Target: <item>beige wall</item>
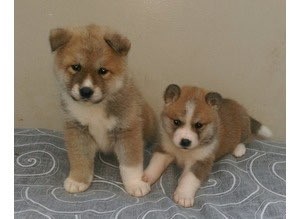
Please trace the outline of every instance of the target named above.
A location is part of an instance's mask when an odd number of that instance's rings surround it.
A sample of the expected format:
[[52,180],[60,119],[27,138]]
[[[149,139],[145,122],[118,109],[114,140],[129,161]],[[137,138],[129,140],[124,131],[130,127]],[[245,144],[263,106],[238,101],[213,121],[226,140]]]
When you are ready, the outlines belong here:
[[68,25],[82,25],[92,23],[108,25],[128,36],[132,43],[132,47],[129,57],[129,64],[136,77],[137,84],[158,113],[161,108],[163,91],[169,83],[187,84],[196,85],[220,92],[223,96],[234,98],[242,103],[254,117],[262,121],[272,129],[277,140],[285,140],[285,1],[281,0],[191,0],[187,1],[159,0],[127,0],[111,1],[91,0],[87,1],[77,0],[60,1],[56,0],[49,1],[43,0],[15,0],[15,127],[34,127],[56,129],[62,129],[62,116],[60,111],[56,84],[52,69],[52,60],[48,40],[48,33],[51,28]]

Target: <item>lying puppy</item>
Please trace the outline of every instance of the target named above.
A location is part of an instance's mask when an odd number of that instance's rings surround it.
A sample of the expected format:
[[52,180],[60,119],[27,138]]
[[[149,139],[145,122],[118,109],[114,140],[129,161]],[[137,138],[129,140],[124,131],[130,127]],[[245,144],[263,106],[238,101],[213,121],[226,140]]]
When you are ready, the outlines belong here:
[[51,49],[55,56],[54,68],[61,90],[61,104],[65,113],[65,140],[70,166],[69,175],[63,184],[67,192],[74,193],[85,191],[90,185],[93,179],[95,155],[97,151],[116,153],[119,161],[121,177],[127,192],[134,196],[142,196],[150,192],[150,185],[142,180],[143,168],[143,152],[144,140],[149,141],[155,137],[156,123],[153,111],[143,99],[127,69],[127,55],[131,45],[127,38],[104,27],[90,25],[85,27],[65,28],[60,28],[52,30],[49,37]]
[[237,157],[244,155],[246,150],[245,143],[249,142],[254,134],[266,137],[270,137],[272,133],[269,129],[248,115],[245,109],[234,100],[227,99],[223,99],[220,94],[195,87],[180,87],[174,84],[168,86],[165,92],[164,97],[165,105],[161,115],[163,128],[162,135],[162,144],[155,149],[149,165],[144,172],[143,180],[152,184],[156,181],[171,162],[175,161],[179,166],[183,168],[183,172],[179,180],[174,196],[175,202],[185,207],[189,207],[193,206],[195,193],[200,186],[207,178],[211,171],[214,161],[229,153]]

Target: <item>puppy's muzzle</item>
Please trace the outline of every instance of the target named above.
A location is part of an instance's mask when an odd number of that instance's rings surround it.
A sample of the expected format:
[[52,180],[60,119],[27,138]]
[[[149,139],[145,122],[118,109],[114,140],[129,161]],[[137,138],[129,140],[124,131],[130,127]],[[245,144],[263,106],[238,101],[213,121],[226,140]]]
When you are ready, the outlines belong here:
[[81,97],[84,99],[88,99],[92,96],[94,92],[91,88],[87,87],[84,87],[80,88],[79,92]]

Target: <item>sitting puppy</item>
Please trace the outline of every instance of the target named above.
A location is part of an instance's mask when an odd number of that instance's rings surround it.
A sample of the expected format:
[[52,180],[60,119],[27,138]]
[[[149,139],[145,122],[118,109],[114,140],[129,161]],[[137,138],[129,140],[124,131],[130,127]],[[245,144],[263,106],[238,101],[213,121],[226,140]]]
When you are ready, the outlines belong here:
[[183,170],[174,195],[175,202],[185,207],[189,207],[193,206],[195,193],[200,186],[207,178],[211,171],[214,161],[229,153],[237,157],[244,155],[246,150],[245,143],[250,141],[252,135],[258,135],[266,137],[271,137],[271,131],[260,123],[248,115],[246,111],[243,107],[233,100],[227,99],[223,99],[220,94],[195,87],[180,87],[176,85],[169,85],[166,90],[164,96],[165,105],[161,116],[163,129],[162,134],[162,142],[161,146],[156,147],[149,165],[144,172],[143,180],[152,184],[156,181],[171,162],[175,161]]
[[116,153],[120,166],[120,174],[126,191],[133,196],[142,196],[150,192],[150,185],[142,180],[143,168],[143,150],[144,142],[155,138],[157,128],[153,111],[143,99],[127,69],[127,55],[131,45],[127,38],[104,27],[90,25],[85,27],[67,28],[60,28],[52,30],[49,37],[51,49],[55,56],[54,67],[61,90],[61,103],[65,117],[65,140],[70,166],[70,172],[64,183],[64,187],[68,192],[73,193],[85,191],[90,185],[93,179],[95,155],[97,151]]

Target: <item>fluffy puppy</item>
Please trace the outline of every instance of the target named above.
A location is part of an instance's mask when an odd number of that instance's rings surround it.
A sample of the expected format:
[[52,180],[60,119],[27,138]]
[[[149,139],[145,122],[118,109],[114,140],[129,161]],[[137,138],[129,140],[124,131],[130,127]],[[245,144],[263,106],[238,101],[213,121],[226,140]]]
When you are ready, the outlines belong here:
[[161,115],[162,121],[162,144],[155,149],[149,165],[144,172],[143,180],[152,184],[156,181],[171,162],[175,161],[183,170],[174,194],[174,199],[176,203],[185,207],[189,207],[193,206],[195,193],[200,186],[207,178],[211,171],[214,161],[229,153],[237,157],[244,155],[246,150],[245,143],[249,142],[254,134],[266,137],[271,137],[271,131],[260,123],[248,115],[245,109],[234,100],[227,99],[223,99],[219,93],[213,92],[209,92],[201,88],[186,86],[181,88],[173,84],[168,86],[164,94],[165,105]]
[[65,117],[65,143],[67,148],[70,167],[70,172],[64,183],[64,187],[68,192],[73,193],[85,191],[90,185],[93,179],[95,154],[98,150],[105,153],[114,152],[117,156],[120,167],[120,174],[126,191],[133,196],[142,196],[150,192],[150,185],[142,180],[143,168],[143,151],[144,141],[152,141],[155,137],[156,123],[153,111],[144,100],[135,85],[127,69],[127,57],[131,44],[127,38],[107,28],[94,25],[89,26],[69,28],[59,28],[51,30],[49,38],[51,49],[54,54],[54,71],[60,86],[61,102]]

